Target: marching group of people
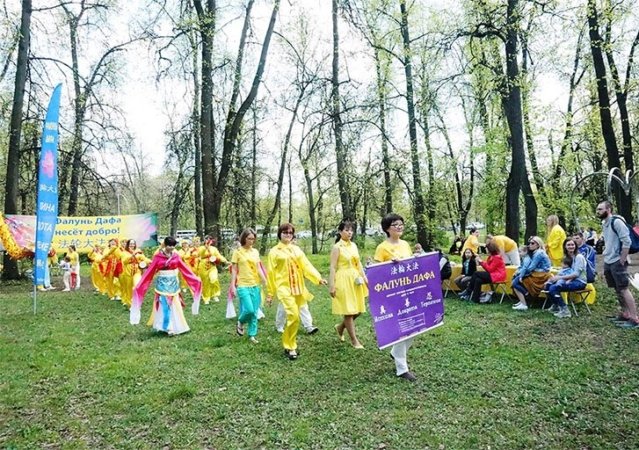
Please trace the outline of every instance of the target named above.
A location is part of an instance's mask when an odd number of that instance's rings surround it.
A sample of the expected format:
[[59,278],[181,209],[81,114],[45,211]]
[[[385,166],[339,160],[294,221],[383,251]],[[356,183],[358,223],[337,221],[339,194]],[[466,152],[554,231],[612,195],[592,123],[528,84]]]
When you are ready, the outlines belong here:
[[[301,248],[294,243],[295,229],[291,223],[281,224],[277,231],[278,242],[269,252],[264,266],[255,245],[257,234],[251,228],[243,230],[228,262],[216,247],[214,239],[207,236],[202,244],[197,240],[179,242],[168,236],[150,260],[138,249],[135,240],[127,240],[121,244],[113,238],[106,249],[96,247],[88,255],[91,265],[91,279],[96,290],[129,307],[131,324],[138,324],[144,296],[153,282],[155,295],[148,325],[171,336],[190,331],[184,315],[184,292],[190,290],[193,298],[192,313],[198,315],[200,302],[219,301],[221,294],[218,265],[230,265],[231,275],[228,300],[239,299],[239,314],[235,329],[239,336],[247,335],[250,342],[258,344],[258,321],[263,315],[261,308],[264,303],[270,306],[275,297],[279,302],[275,326],[282,335],[282,344],[285,357],[294,361],[299,356],[297,337],[300,322],[309,334],[316,333],[307,304],[314,297],[306,287],[306,281],[319,285],[327,285],[332,301],[332,313],[342,318],[335,326],[339,341],[345,341],[347,335],[354,349],[365,348],[357,336],[354,320],[367,310],[368,280],[357,246],[352,240],[355,225],[346,219],[338,224],[336,242],[331,251],[329,277],[324,277],[310,262]],[[482,285],[506,282],[506,264],[518,266],[512,281],[513,291],[519,301],[512,308],[518,311],[527,311],[529,300],[544,291],[553,302],[549,310],[560,318],[572,316],[560,293],[584,289],[594,273],[595,252],[586,242],[582,231],[568,237],[554,215],[547,218],[548,233],[545,245],[540,237],[533,236],[519,249],[517,243],[506,236],[488,235],[485,244],[489,255],[485,260],[479,256],[479,232],[473,228],[462,249],[462,272],[454,281],[461,288],[461,298],[480,303],[490,301],[490,293],[481,295]],[[625,224],[613,218],[610,202],[604,202],[597,206],[597,215],[603,222],[603,234],[607,244],[604,253],[604,276],[609,286],[614,288],[621,306],[621,313],[615,320],[618,326],[639,327],[635,302],[628,288],[627,257],[630,239]],[[402,238],[405,220],[398,214],[388,214],[380,223],[387,238],[377,246],[372,262],[398,261],[422,252],[418,243],[414,248]],[[417,379],[408,368],[407,353],[414,339],[410,338],[393,345],[390,354],[395,363],[397,376],[410,381]],[[62,264],[65,275],[65,291],[79,287],[79,259],[74,248],[70,248]],[[550,267],[560,265],[563,269],[553,274]]]

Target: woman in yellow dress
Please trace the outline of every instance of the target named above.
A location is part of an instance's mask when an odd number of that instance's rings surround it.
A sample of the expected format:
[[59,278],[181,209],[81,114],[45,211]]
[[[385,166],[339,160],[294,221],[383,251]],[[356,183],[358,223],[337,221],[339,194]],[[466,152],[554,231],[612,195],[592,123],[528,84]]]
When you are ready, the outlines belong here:
[[563,257],[563,244],[566,239],[566,234],[563,228],[559,224],[559,220],[557,215],[549,215],[546,221],[547,228],[546,251],[550,259],[552,266],[558,267],[561,266],[561,261]]
[[228,264],[228,262],[214,245],[214,239],[208,235],[205,239],[204,245],[199,248],[198,255],[199,261],[197,274],[200,278],[202,282],[202,298],[204,304],[208,304],[212,297],[215,302],[219,302],[219,298],[221,294],[217,264]]
[[124,250],[121,252],[122,272],[119,278],[121,295],[121,301],[124,306],[131,307],[133,294],[133,290],[139,281],[142,275],[142,270],[148,266],[150,261],[141,250],[137,248],[136,240],[130,239],[125,242]]
[[306,305],[313,297],[306,287],[304,277],[315,284],[327,285],[327,281],[321,277],[320,273],[312,265],[300,247],[292,244],[294,236],[294,226],[289,223],[283,223],[278,229],[277,236],[280,242],[270,250],[268,257],[267,271],[268,291],[267,302],[270,306],[273,297],[277,296],[284,307],[286,314],[286,323],[282,336],[282,341],[285,355],[292,360],[298,359],[297,344],[296,339],[300,321],[299,312],[300,307]]
[[[374,257],[375,261],[380,262],[393,261],[395,262],[412,256],[413,252],[409,243],[401,239],[404,228],[404,220],[402,216],[391,213],[384,217],[381,222],[382,230],[387,234],[387,239],[378,245]],[[409,370],[407,362],[407,352],[415,338],[409,338],[393,345],[391,351],[391,356],[395,362],[396,368],[396,375],[409,381],[416,381],[416,378]]]
[[343,321],[334,326],[342,342],[344,338],[343,333],[347,331],[351,340],[351,345],[357,349],[363,349],[363,346],[357,337],[354,322],[357,317],[366,310],[365,299],[368,295],[367,280],[361,263],[357,245],[351,241],[354,227],[353,223],[343,219],[338,226],[339,235],[331,253],[330,261],[329,292],[332,298],[332,314],[343,316]]

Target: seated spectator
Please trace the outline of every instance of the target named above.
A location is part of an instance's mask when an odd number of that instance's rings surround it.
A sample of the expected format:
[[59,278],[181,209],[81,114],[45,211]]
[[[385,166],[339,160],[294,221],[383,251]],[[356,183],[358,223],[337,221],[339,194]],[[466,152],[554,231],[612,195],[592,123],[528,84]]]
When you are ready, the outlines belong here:
[[[480,295],[483,284],[500,283],[506,281],[506,270],[504,262],[499,253],[496,243],[492,242],[485,245],[490,255],[485,262],[478,256],[475,258],[485,271],[476,271],[471,277],[468,288],[460,294],[460,297],[475,302],[480,302]],[[485,296],[483,303],[490,301],[490,296]]]
[[548,280],[548,285],[549,297],[554,304],[548,309],[558,318],[571,318],[570,310],[559,293],[582,290],[586,287],[586,258],[577,250],[577,244],[571,239],[567,239],[564,244],[564,264],[568,264],[570,267],[562,269],[559,273]]
[[494,235],[486,235],[486,244],[493,241],[497,244],[500,254],[506,265],[520,266],[520,257],[517,243],[509,237],[502,235],[492,236]]
[[513,310],[524,311],[528,309],[526,296],[533,298],[538,296],[543,289],[546,282],[552,275],[549,273],[551,264],[547,254],[544,249],[544,244],[541,238],[537,236],[531,236],[528,243],[528,257],[530,261],[523,264],[521,269],[513,279],[512,284],[512,289],[519,301],[513,306]]
[[449,254],[454,255],[459,255],[461,254],[461,250],[464,244],[465,239],[461,236],[456,236],[449,250]]
[[564,256],[562,260],[562,266],[556,276],[557,280],[553,282],[553,277],[546,282],[544,287],[547,291],[553,284],[560,286],[564,285],[567,281],[566,276],[572,275],[576,273],[572,268],[573,261],[572,257],[568,256]]
[[475,255],[473,253],[470,249],[466,249],[466,250],[462,256],[462,262],[461,275],[457,277],[453,282],[459,287],[460,291],[464,291],[468,288],[472,275],[476,272],[477,268]]
[[[596,274],[596,253],[595,249],[586,243],[582,232],[578,232],[573,235],[572,239],[577,246],[579,253],[583,255],[590,269],[591,273]],[[594,277],[591,279],[587,279],[587,282],[591,283],[595,281]]]
[[443,252],[439,249],[434,249],[438,253],[439,259],[439,265],[440,269],[441,281],[449,280],[452,275],[452,268],[449,260],[447,256],[443,254]]

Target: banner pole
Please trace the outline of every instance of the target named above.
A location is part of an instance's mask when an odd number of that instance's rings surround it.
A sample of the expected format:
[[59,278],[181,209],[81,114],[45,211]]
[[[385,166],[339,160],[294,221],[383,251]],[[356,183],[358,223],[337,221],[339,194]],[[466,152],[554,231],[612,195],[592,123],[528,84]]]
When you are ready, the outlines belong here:
[[35,283],[33,286],[33,314],[36,315],[37,303],[37,289]]

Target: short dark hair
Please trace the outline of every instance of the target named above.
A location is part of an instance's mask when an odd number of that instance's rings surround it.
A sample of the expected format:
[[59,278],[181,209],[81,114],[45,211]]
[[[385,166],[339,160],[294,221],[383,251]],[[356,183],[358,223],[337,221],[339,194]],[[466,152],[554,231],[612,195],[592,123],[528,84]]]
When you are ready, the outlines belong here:
[[288,231],[289,229],[295,236],[295,230],[294,226],[290,223],[283,223],[278,227],[277,236],[278,239],[281,239],[281,236],[284,231]]
[[404,222],[404,218],[398,214],[394,213],[390,213],[385,216],[381,221],[381,227],[384,232],[387,236],[390,236],[388,230],[393,222],[397,221],[401,221]]
[[573,262],[573,258],[571,256],[567,255],[563,257],[562,262],[564,264],[568,266],[572,266]]
[[356,228],[355,224],[350,220],[346,219],[343,219],[338,225],[337,230],[338,232],[336,238],[336,244],[341,238],[339,232],[343,231],[346,229],[350,229],[354,231]]
[[474,226],[473,226],[469,228],[469,234],[475,233],[477,230],[478,229]]
[[175,238],[171,236],[167,236],[164,240],[164,245],[166,246],[170,246],[175,247],[177,244],[177,242]]
[[246,242],[247,237],[251,234],[257,238],[256,232],[251,228],[247,228],[242,231],[242,232],[239,237],[239,241],[242,246],[244,246]]

